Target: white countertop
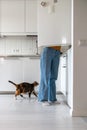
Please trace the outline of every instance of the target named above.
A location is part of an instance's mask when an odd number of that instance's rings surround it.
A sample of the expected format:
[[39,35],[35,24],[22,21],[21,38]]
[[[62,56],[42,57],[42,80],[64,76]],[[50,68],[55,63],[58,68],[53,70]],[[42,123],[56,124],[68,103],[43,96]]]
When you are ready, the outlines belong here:
[[71,46],[70,48],[71,44],[66,43],[68,44],[55,44],[51,45],[53,44],[49,45],[39,46],[38,48],[42,49],[41,50],[46,47],[55,46],[61,46],[61,52],[65,53],[65,52],[71,48]]

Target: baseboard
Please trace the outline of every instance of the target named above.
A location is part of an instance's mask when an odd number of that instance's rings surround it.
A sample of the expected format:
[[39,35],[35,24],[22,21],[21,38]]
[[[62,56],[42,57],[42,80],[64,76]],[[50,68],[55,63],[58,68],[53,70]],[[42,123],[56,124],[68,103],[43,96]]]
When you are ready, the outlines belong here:
[[14,91],[0,91],[0,95],[9,94],[14,94],[16,92]]
[[15,94],[15,91],[0,91],[0,95],[6,95],[11,94]]
[[[14,94],[16,92],[14,91],[0,91],[0,94]],[[59,91],[58,90],[56,94],[58,94],[58,95],[63,93]],[[37,93],[38,93],[38,92],[37,91]]]
[[87,109],[85,110],[72,110],[71,108],[70,113],[70,115],[73,117],[87,117]]

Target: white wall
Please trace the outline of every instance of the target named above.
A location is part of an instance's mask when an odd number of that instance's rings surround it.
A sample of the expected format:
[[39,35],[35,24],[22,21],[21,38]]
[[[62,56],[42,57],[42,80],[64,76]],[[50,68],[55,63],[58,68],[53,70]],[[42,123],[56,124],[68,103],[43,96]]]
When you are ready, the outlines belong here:
[[74,4],[73,2],[73,28],[74,26],[73,31],[73,96],[72,94],[73,98],[73,107],[71,111],[71,114],[74,116],[87,116],[87,58],[86,60],[87,52],[87,41],[86,41],[86,45],[84,46],[85,45],[80,46],[78,45],[78,41],[81,40],[87,40],[87,0],[73,0]]

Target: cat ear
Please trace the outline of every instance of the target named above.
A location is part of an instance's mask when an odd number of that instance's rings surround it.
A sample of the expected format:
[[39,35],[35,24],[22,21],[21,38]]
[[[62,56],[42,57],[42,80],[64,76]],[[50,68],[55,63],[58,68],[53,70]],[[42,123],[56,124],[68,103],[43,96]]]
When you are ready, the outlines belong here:
[[40,85],[39,84],[39,83],[35,81],[34,82],[34,86]]

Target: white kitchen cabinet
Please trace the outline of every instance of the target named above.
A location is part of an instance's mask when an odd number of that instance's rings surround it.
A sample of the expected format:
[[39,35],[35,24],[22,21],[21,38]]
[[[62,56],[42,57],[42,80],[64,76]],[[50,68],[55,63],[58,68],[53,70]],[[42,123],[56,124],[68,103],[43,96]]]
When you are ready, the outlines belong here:
[[67,69],[66,58],[66,54],[64,54],[61,58],[60,60],[61,64],[61,71],[60,69],[61,76],[60,74],[61,78],[60,77],[61,80],[61,91],[66,97],[66,93],[67,89],[66,91],[67,85]]
[[[17,59],[13,60],[15,59],[11,59],[7,60],[7,59],[2,62],[1,61],[0,59],[0,92],[4,92],[6,93],[14,91],[13,92],[15,91],[15,87],[10,84],[9,84],[8,80],[11,80],[15,82],[16,83],[24,82],[28,82],[33,83],[31,82],[37,81],[39,84],[40,78],[40,66],[39,68],[40,60],[38,59],[35,60],[27,58],[24,58],[20,59],[19,60]],[[37,90],[38,88],[39,87],[34,88]]]
[[35,34],[37,34],[37,0],[26,0],[26,32],[28,33],[29,32],[34,35]]
[[1,35],[36,35],[37,33],[37,0],[0,0],[0,29]]
[[71,26],[71,1],[69,0],[59,0],[55,3],[51,3],[54,1],[52,0],[48,0],[44,1],[46,2],[45,6],[42,5],[42,0],[38,0],[38,45],[40,46],[51,45],[55,44],[55,45],[67,43],[72,43],[70,42]]
[[1,10],[0,14],[1,16],[0,15],[1,19],[1,22],[0,20],[1,26],[1,33],[15,33],[15,32],[19,33],[19,32],[23,33],[24,31],[24,7],[25,3],[24,5],[24,0],[0,0],[1,7],[0,12]]

